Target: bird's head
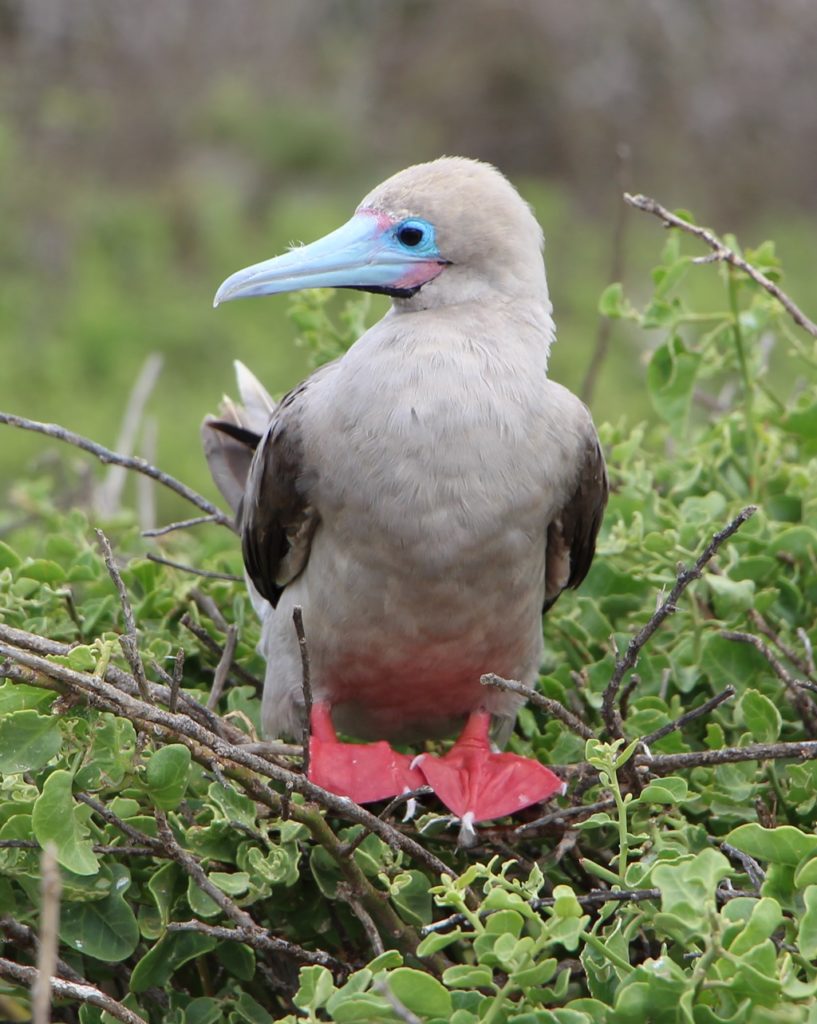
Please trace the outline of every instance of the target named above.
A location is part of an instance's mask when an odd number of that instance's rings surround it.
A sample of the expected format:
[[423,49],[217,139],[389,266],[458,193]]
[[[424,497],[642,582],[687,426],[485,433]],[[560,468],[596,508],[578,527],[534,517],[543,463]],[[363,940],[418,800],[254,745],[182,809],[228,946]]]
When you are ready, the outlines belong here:
[[491,165],[466,158],[445,157],[401,171],[368,193],[349,222],[321,239],[232,274],[218,289],[214,304],[245,297],[320,287],[345,287],[388,294],[406,309],[436,307],[486,299],[490,294],[512,298],[522,294],[548,302],[542,254],[542,232],[530,209],[507,179]]

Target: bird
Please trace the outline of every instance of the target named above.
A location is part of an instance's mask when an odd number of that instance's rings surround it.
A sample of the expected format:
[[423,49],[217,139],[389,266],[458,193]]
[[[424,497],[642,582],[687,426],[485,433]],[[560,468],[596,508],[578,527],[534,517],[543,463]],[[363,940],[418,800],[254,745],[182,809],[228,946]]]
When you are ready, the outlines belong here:
[[[542,228],[514,185],[493,165],[467,157],[443,157],[401,170],[368,193],[347,223],[320,239],[233,273],[219,286],[214,303],[312,288],[348,288],[387,295],[391,309],[339,358],[319,368],[276,403],[247,368],[237,363],[240,403],[225,399],[218,416],[208,416],[201,427],[205,452],[214,480],[237,515],[249,592],[262,624],[259,650],[267,660],[261,715],[266,736],[300,736],[306,714],[299,644],[292,613],[300,606],[311,665],[309,779],[336,794],[367,804],[427,785],[465,826],[514,813],[565,789],[558,775],[536,760],[503,751],[524,697],[480,684],[487,672],[535,686],[544,652],[542,617],[565,589],[578,587],[589,570],[609,491],[605,461],[589,409],[547,373],[555,331],[544,264]],[[463,729],[449,753],[412,755],[391,746],[449,736]]]

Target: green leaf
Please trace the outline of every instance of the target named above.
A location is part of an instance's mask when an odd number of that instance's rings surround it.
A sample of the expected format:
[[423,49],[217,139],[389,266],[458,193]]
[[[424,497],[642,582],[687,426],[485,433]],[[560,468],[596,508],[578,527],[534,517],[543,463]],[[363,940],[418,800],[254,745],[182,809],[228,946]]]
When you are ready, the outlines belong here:
[[699,354],[688,351],[681,339],[676,336],[656,349],[649,363],[647,373],[648,394],[657,413],[670,427],[675,436],[680,437],[684,432],[701,358]]
[[[105,962],[114,963],[126,960],[135,950],[140,938],[138,925],[133,911],[120,890],[116,889],[117,883],[115,879],[113,892],[103,899],[92,902],[64,904],[61,909],[60,924],[60,935],[63,941],[79,952]],[[113,866],[121,871],[126,870],[117,865]]]
[[161,748],[152,755],[147,765],[145,776],[146,786],[155,804],[162,810],[172,810],[178,807],[186,791],[191,759],[191,754],[188,748],[181,744],[170,744]]
[[13,774],[26,771],[37,771],[55,756],[61,747],[62,739],[57,718],[38,714],[35,710],[21,710],[4,716],[0,722],[0,774]]
[[817,956],[817,885],[810,885],[803,892],[803,899],[806,910],[801,920],[798,935],[798,943],[801,955],[808,960],[814,960]]
[[683,777],[668,776],[650,781],[638,797],[638,803],[653,803],[673,805],[682,803],[688,796],[688,783]]
[[149,988],[164,986],[176,971],[187,962],[212,950],[217,944],[217,939],[194,932],[173,932],[165,935],[136,963],[131,976],[130,987],[132,992],[139,993]]
[[774,703],[756,689],[748,689],[743,694],[738,705],[738,711],[744,723],[756,742],[765,743],[775,742],[778,738],[782,724],[781,715]]
[[294,1004],[300,1009],[314,1013],[319,1009],[324,1006],[335,990],[331,972],[327,968],[320,966],[308,966],[301,968],[299,977],[300,986],[293,999]]
[[407,1008],[416,1014],[429,1017],[448,1017],[452,1010],[451,996],[439,981],[424,972],[408,967],[401,967],[388,974],[387,983],[395,997]]
[[756,823],[751,822],[738,827],[726,836],[726,842],[741,851],[753,857],[773,863],[795,867],[807,856],[813,854],[817,848],[817,835],[806,833],[792,826],[785,825],[767,829]]
[[92,842],[86,838],[89,829],[85,823],[89,810],[78,806],[72,797],[72,774],[64,770],[57,770],[51,774],[44,784],[42,792],[35,802],[32,815],[32,827],[34,834],[41,846],[49,842],[54,843],[58,862],[78,875],[96,874],[99,869],[99,862],[92,849]]
[[472,965],[456,965],[445,970],[442,977],[444,984],[450,988],[463,987],[487,987],[491,985],[493,980],[493,972],[487,967]]
[[625,309],[622,283],[612,283],[606,287],[599,298],[598,307],[599,314],[610,318],[622,318],[625,314]]

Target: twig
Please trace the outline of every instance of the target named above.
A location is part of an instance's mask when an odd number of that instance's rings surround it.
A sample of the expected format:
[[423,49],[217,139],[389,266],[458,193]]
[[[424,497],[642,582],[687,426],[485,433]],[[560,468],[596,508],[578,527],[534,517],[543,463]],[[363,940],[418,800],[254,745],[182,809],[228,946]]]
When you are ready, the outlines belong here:
[[170,693],[168,703],[168,707],[171,713],[175,713],[177,709],[177,705],[180,688],[183,678],[183,674],[185,659],[185,652],[183,647],[179,647],[175,657],[170,687]]
[[[153,483],[148,477],[138,476],[136,480],[136,499],[138,520],[141,530],[154,529],[157,521],[156,500],[156,489]],[[142,447],[141,454],[148,462],[155,462],[158,448],[158,419],[154,416],[148,416],[145,420],[142,436]]]
[[[180,620],[181,624],[186,628],[209,650],[220,659],[223,655],[223,647],[212,638],[208,632],[191,618],[189,614],[184,614]],[[260,679],[237,664],[232,664],[231,673],[244,682],[255,687],[260,692],[263,688],[263,684]]]
[[727,639],[748,644],[755,647],[761,654],[781,681],[788,692],[792,703],[802,718],[808,734],[812,737],[817,736],[817,709],[812,699],[804,690],[803,684],[794,678],[762,639],[754,635],[736,631],[721,631],[720,635]]
[[[423,863],[436,874],[453,874],[452,868],[435,857],[412,839],[351,801],[325,790],[311,782],[301,772],[295,772],[251,753],[238,743],[232,743],[186,715],[174,714],[145,702],[112,686],[92,674],[74,670],[26,651],[22,651],[0,642],[0,657],[7,657],[52,679],[56,679],[82,694],[94,698],[96,705],[122,717],[152,725],[159,731],[174,737],[174,741],[187,741],[193,755],[209,767],[213,759],[225,764],[239,766],[286,785],[338,816],[361,824],[377,835],[393,849],[398,850]],[[263,803],[279,798],[267,787],[260,787],[265,790]],[[298,807],[298,814],[303,815],[307,809]],[[35,678],[26,680],[39,686]]]
[[782,760],[792,759],[803,761],[817,759],[817,740],[803,740],[803,741],[751,744],[744,747],[729,747],[712,750],[684,752],[684,753],[651,756],[644,754],[637,754],[633,759],[636,769],[660,775],[688,768],[713,766],[721,764],[749,761]]
[[148,701],[152,700],[138,646],[136,625],[131,603],[124,582],[116,565],[109,540],[101,529],[95,530],[101,548],[106,567],[118,593],[125,624],[125,634],[118,639],[139,688],[142,698]]
[[43,848],[40,860],[41,876],[41,897],[39,947],[37,951],[37,973],[32,985],[32,1024],[49,1024],[51,1015],[52,990],[51,979],[56,972],[58,957],[58,940],[61,888],[61,879],[56,859],[56,848],[52,842],[47,842]]
[[190,596],[200,613],[210,618],[215,625],[222,633],[226,634],[229,625],[215,601],[211,596],[202,591],[197,587],[193,587],[190,592]]
[[350,885],[346,883],[337,883],[337,894],[350,908],[361,924],[372,949],[374,956],[380,956],[384,951],[383,941],[371,916],[366,910]]
[[817,338],[817,325],[805,315],[788,295],[773,281],[726,245],[710,230],[690,223],[666,209],[654,199],[643,195],[631,195],[625,192],[624,199],[630,206],[658,217],[668,226],[678,228],[705,243],[712,251],[712,256],[699,258],[694,262],[725,262],[741,270],[770,294],[781,304],[795,322],[812,336]]
[[[0,918],[0,931],[11,940],[15,947],[30,949],[36,953],[39,948],[39,940],[33,929],[5,913]],[[59,976],[67,980],[81,983],[85,983],[85,979],[64,960],[58,958],[56,966]],[[38,847],[36,841],[33,846]]]
[[309,653],[304,629],[302,609],[301,605],[296,605],[293,610],[293,620],[298,640],[302,671],[302,685],[304,704],[302,732],[303,768],[304,775],[308,775],[310,763],[310,742],[312,706],[311,669]]
[[209,924],[195,919],[182,922],[169,922],[166,927],[167,932],[193,931],[223,940],[240,942],[262,951],[279,955],[284,954],[292,957],[302,963],[324,966],[338,974],[348,973],[349,967],[341,961],[322,951],[309,951],[286,940],[274,937],[266,933],[262,936],[263,929],[253,923],[252,927],[238,926],[234,928]]
[[673,721],[663,726],[649,734],[641,738],[641,742],[648,747],[672,732],[679,730],[692,721],[711,712],[721,704],[734,696],[736,692],[734,687],[729,685],[722,691],[699,706],[683,714]]
[[[597,889],[583,895],[577,895],[576,898],[580,905],[589,908],[594,908],[609,902],[640,902],[660,899],[661,894],[658,888],[637,890],[615,890]],[[423,937],[433,933],[444,932],[466,922],[466,916],[461,913],[456,913],[446,918],[423,927],[420,931]],[[536,911],[551,907],[556,903],[555,897],[544,897],[530,900],[528,905]],[[485,911],[480,913],[480,917],[488,916],[492,911]]]
[[615,800],[611,797],[593,803],[561,809],[551,812],[535,820],[519,826],[514,830],[514,835],[524,835],[537,829],[551,825],[560,825],[579,817],[589,817],[596,812],[606,810],[615,806]]
[[162,855],[164,848],[160,840],[145,833],[131,825],[117,815],[106,806],[85,792],[79,792],[75,794],[77,799],[88,806],[105,821],[140,846],[151,849],[155,855]]
[[[579,394],[584,403],[591,404],[599,371],[606,357],[614,323],[612,318],[600,315],[598,325],[595,347],[589,362]],[[624,275],[624,258],[626,233],[629,222],[624,204],[616,202],[616,215],[613,232],[610,269],[606,279],[611,282],[620,282]],[[630,158],[631,154],[629,145],[621,142],[616,147],[617,166],[616,185],[617,198],[621,193],[625,193],[629,185]]]
[[[116,442],[116,450],[124,457],[128,457],[133,453],[138,429],[143,416],[146,404],[157,382],[162,367],[163,357],[156,353],[151,353],[146,359],[132,387],[124,413],[119,435]],[[118,513],[126,476],[126,468],[119,464],[109,469],[103,481],[96,489],[94,505],[99,515],[105,518],[110,518]]]
[[226,682],[231,668],[237,641],[237,629],[236,625],[229,625],[227,632],[224,649],[215,671],[213,682],[206,706],[210,711],[215,710],[221,697]]
[[594,734],[589,727],[557,700],[544,696],[537,691],[517,681],[504,679],[494,674],[490,673],[481,676],[480,681],[483,686],[496,688],[503,691],[519,694],[532,703],[558,718],[575,733],[584,739],[591,739]]
[[120,465],[150,477],[168,488],[209,515],[213,516],[213,521],[235,531],[233,519],[208,500],[189,487],[139,457],[124,456],[58,425],[39,422],[5,412],[0,412],[0,423],[39,433],[73,445],[93,455],[105,464]]
[[372,990],[383,997],[391,1006],[398,1019],[406,1024],[422,1024],[422,1020],[404,1005],[392,991],[386,979],[378,981],[374,981],[372,985]]
[[189,565],[165,558],[149,551],[146,556],[148,560],[185,572],[205,578],[224,580],[234,582],[242,582],[243,578],[234,574],[220,572],[216,571],[200,569]]
[[725,842],[719,842],[719,848],[726,856],[740,864],[754,887],[758,893],[765,879],[765,873],[758,862],[749,855]]
[[[86,983],[80,983],[52,977],[51,986],[54,995],[99,1007],[124,1024],[147,1024],[144,1018],[130,1010],[122,1004],[98,989]],[[38,973],[36,968],[23,966],[5,958],[0,958],[0,975],[22,985],[32,985],[37,981]]]
[[717,552],[721,545],[735,533],[756,511],[756,506],[750,505],[741,510],[735,518],[723,529],[714,535],[693,566],[689,569],[681,567],[677,574],[676,581],[669,595],[659,606],[642,629],[631,639],[624,654],[617,657],[611,678],[603,694],[602,715],[609,732],[614,736],[621,735],[620,717],[615,707],[615,699],[625,674],[634,668],[642,649],[666,618],[676,610],[678,600],[690,583],[702,576],[704,568]]
[[141,533],[142,537],[153,538],[165,535],[178,530],[187,529],[198,525],[207,523],[218,522],[218,517],[212,514],[199,516],[173,522],[162,527],[144,530]]
[[758,630],[772,641],[772,642],[789,662],[813,683],[817,683],[817,674],[812,661],[809,660],[809,653],[808,638],[802,628],[798,629],[798,637],[804,644],[806,655],[802,657],[782,640],[782,639],[760,612],[753,608],[749,610],[749,618]]

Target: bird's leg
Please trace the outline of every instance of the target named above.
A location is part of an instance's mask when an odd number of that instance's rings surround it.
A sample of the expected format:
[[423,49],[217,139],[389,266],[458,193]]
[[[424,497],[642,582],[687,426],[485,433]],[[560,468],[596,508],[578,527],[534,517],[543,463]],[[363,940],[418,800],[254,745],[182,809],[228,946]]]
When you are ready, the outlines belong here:
[[421,773],[411,767],[412,756],[397,752],[385,741],[367,744],[343,743],[338,740],[331,718],[330,706],[323,702],[315,702],[312,707],[310,719],[310,755],[308,776],[311,781],[337,795],[347,797],[358,803],[367,803],[389,798],[425,784]]
[[457,817],[469,823],[506,816],[564,790],[563,780],[537,761],[510,753],[496,753],[491,748],[488,736],[491,718],[487,711],[479,710],[470,715],[461,734],[449,752],[441,757],[422,755],[412,762],[439,798]]

